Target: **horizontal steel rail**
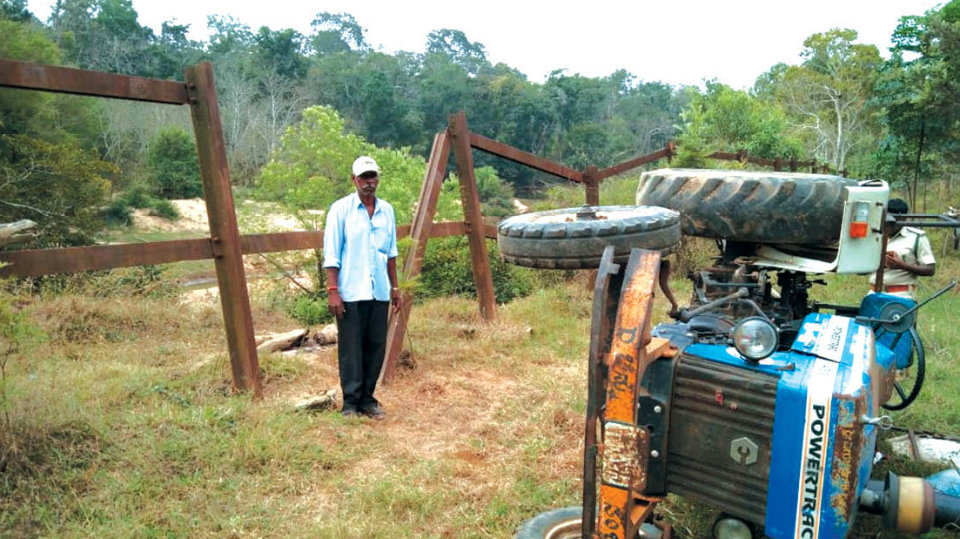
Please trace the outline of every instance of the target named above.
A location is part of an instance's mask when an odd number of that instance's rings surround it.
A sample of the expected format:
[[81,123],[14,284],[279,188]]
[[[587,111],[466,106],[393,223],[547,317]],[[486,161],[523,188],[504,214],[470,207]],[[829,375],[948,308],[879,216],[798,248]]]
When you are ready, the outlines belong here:
[[[0,276],[30,277],[51,274],[80,272],[141,265],[162,264],[183,261],[213,259],[218,256],[219,247],[216,241],[209,238],[200,238],[169,241],[27,250],[0,252],[0,261],[10,264],[0,269]],[[322,247],[323,231],[294,231],[290,232],[240,236],[243,255],[318,248]],[[430,238],[464,235],[466,231],[464,222],[443,222],[433,224],[430,231]],[[487,223],[483,230],[487,237],[496,237],[496,227]],[[398,226],[398,235],[402,237],[409,234],[409,225]]]
[[470,132],[469,139],[471,147],[535,169],[558,177],[581,183],[583,182],[583,173],[540,157],[528,152],[523,151],[504,143]]
[[0,87],[27,89],[81,95],[105,97],[148,102],[183,105],[189,102],[186,84],[181,82],[99,72],[65,67],[44,65],[0,58]]
[[663,149],[653,153],[638,157],[598,171],[595,178],[597,181],[620,174],[629,170],[660,159],[670,157],[675,153],[675,146],[671,143]]

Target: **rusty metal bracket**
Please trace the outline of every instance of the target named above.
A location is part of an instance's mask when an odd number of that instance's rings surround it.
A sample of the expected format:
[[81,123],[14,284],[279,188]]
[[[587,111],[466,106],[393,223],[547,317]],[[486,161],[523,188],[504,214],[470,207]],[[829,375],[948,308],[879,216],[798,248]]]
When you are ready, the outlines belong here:
[[223,247],[223,243],[219,237],[214,236],[214,237],[209,238],[213,258],[218,259],[224,257]]
[[646,483],[646,463],[650,450],[650,433],[647,428],[613,421],[604,423],[604,444],[602,481],[606,484],[641,493]]

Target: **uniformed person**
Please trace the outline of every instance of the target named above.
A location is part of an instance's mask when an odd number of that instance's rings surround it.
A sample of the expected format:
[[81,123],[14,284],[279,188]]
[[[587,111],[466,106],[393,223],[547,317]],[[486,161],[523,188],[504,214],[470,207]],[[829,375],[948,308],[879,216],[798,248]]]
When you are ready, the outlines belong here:
[[[882,292],[911,299],[915,297],[916,286],[920,276],[933,276],[935,272],[935,260],[929,240],[923,230],[901,225],[888,217],[886,228],[888,236],[887,251],[884,258],[885,267]],[[889,201],[887,211],[890,216],[909,213],[909,207],[904,200],[896,198]],[[876,274],[870,276],[871,290],[876,291]]]

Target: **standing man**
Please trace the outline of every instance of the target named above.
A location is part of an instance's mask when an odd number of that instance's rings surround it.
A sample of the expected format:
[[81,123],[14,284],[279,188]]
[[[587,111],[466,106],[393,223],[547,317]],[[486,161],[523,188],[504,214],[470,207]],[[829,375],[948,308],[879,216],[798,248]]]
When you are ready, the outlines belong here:
[[[935,272],[935,260],[929,240],[924,231],[910,227],[906,227],[896,222],[893,216],[908,213],[909,209],[906,201],[896,198],[888,201],[886,231],[888,235],[887,251],[884,258],[885,267],[882,292],[903,297],[913,300],[919,276],[933,276]],[[876,291],[876,273],[870,276],[871,290]]]
[[400,305],[396,267],[397,247],[395,215],[391,205],[375,196],[379,180],[379,167],[371,157],[361,156],[353,162],[351,179],[357,191],[332,203],[326,218],[324,232],[323,255],[327,279],[328,309],[336,317],[338,328],[338,362],[343,399],[342,416],[351,417],[361,414],[376,420],[384,420],[385,414],[373,396],[385,354],[388,314],[388,305],[392,302],[395,311]]

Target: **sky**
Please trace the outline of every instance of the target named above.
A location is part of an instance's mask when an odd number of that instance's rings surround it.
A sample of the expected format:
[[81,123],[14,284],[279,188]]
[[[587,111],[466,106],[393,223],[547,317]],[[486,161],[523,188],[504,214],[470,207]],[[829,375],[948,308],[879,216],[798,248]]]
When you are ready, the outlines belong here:
[[[405,1],[329,0],[318,2],[279,0],[253,2],[226,0],[132,0],[141,24],[159,31],[162,21],[174,20],[177,24],[190,24],[190,39],[205,40],[207,15],[229,15],[256,31],[261,25],[276,30],[292,28],[306,35],[311,33],[310,23],[318,12],[350,13],[366,31],[366,40],[377,49],[389,54],[400,50],[423,52],[428,32],[445,28],[462,30],[469,40],[483,44],[492,63],[502,62],[526,74],[531,81],[542,82],[555,69],[591,77],[607,76],[622,67],[644,82],[658,81],[675,85],[699,85],[712,78],[738,89],[750,89],[758,76],[777,63],[799,64],[803,41],[810,35],[834,28],[850,28],[859,32],[859,42],[876,45],[884,57],[889,57],[890,37],[902,15],[919,15],[942,4],[935,0],[635,0],[629,1],[595,0],[587,2],[500,0],[469,1],[409,0]],[[45,21],[55,0],[28,0],[29,10]]]

